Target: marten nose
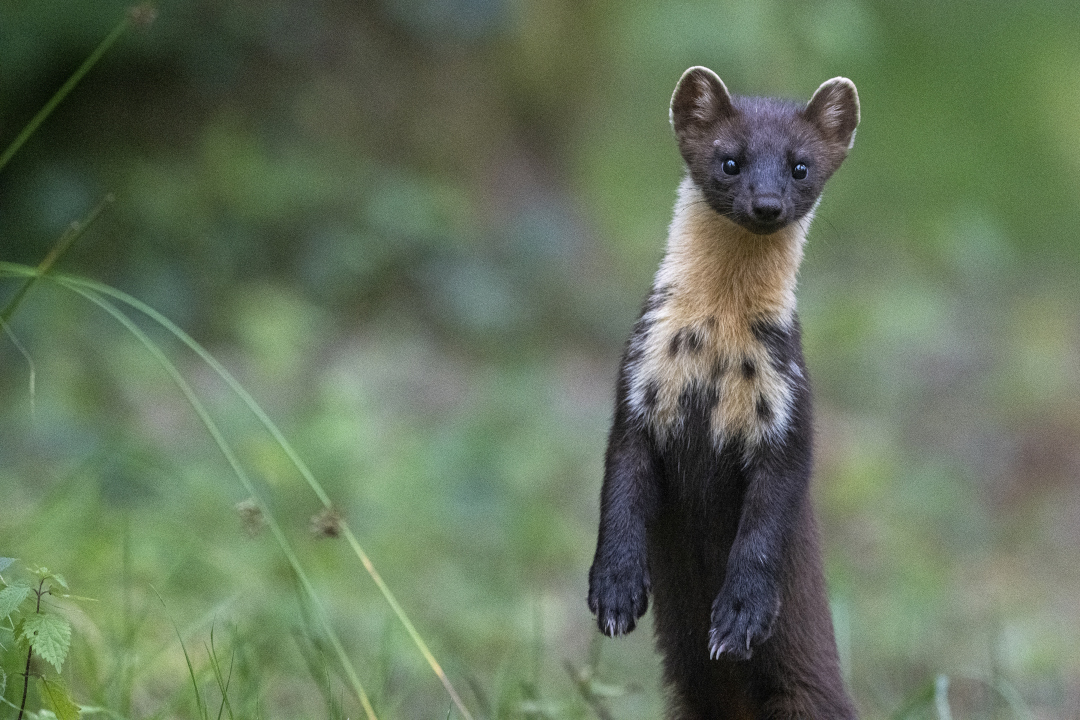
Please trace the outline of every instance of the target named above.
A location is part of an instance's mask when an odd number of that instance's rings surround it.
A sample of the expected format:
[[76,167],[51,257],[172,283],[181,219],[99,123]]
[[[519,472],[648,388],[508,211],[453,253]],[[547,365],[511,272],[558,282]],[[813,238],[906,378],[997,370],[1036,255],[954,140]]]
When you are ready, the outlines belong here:
[[782,212],[782,204],[779,196],[771,195],[760,195],[754,197],[752,202],[751,209],[755,219],[764,222],[771,222],[777,220],[780,216]]

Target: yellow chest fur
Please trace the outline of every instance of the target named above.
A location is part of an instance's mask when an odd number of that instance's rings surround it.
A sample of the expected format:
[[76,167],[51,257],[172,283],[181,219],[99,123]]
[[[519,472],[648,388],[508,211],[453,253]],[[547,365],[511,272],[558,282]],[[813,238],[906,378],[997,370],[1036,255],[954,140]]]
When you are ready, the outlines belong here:
[[633,360],[628,368],[629,400],[632,409],[664,439],[686,420],[688,399],[709,400],[707,415],[714,440],[719,446],[732,435],[754,444],[777,437],[787,428],[794,399],[793,377],[800,371],[789,359],[775,357],[752,329],[757,322],[785,329],[792,327],[795,307],[795,280],[810,216],[770,236],[754,235],[714,213],[705,203],[696,187],[688,180],[683,183],[669,235],[667,252],[653,284],[656,294],[642,320],[643,333],[632,340]]

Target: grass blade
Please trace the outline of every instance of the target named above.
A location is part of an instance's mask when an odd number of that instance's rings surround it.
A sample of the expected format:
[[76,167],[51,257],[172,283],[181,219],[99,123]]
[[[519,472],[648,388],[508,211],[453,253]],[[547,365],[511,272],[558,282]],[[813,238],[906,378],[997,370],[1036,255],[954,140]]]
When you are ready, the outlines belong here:
[[181,635],[180,631],[175,622],[169,614],[164,600],[155,588],[151,587],[161,603],[172,626],[179,642],[183,653],[191,682],[194,690],[197,707],[202,720],[209,720],[205,703],[202,698],[194,668]]
[[100,59],[124,33],[132,23],[131,15],[127,14],[103,40],[79,67],[22,130],[12,143],[8,146],[0,157],[0,171],[47,118]]
[[234,716],[228,696],[228,691],[230,686],[235,658],[235,652],[230,655],[230,662],[227,676],[222,673],[214,641],[214,630],[212,626],[210,636],[210,643],[207,651],[216,682],[222,697],[216,720],[222,720],[223,714],[227,710],[229,720],[234,720]]
[[8,322],[27,294],[40,278],[49,273],[56,261],[66,253],[70,248],[100,216],[106,207],[114,201],[114,196],[110,193],[94,208],[82,222],[73,222],[64,232],[50,251],[11,299],[0,313],[0,325],[6,326]]
[[29,392],[31,417],[35,415],[36,379],[36,367],[32,357],[18,339],[7,322],[0,316],[0,326],[18,352],[22,355],[26,362],[29,370]]

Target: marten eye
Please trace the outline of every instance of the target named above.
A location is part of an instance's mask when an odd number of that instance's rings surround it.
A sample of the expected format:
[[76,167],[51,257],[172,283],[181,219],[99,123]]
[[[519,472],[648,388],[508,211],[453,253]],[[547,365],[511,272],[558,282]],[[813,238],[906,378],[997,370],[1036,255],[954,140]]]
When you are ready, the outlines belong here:
[[730,175],[738,175],[740,171],[739,164],[733,159],[728,159],[723,162],[722,168],[725,174]]
[[807,178],[808,169],[806,165],[802,163],[799,163],[793,166],[792,173],[792,178],[799,180]]

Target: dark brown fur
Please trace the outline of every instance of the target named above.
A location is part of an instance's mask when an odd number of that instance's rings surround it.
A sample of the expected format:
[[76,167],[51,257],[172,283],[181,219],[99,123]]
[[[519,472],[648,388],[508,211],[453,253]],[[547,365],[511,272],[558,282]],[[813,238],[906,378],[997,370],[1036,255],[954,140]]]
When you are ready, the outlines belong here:
[[[685,73],[672,100],[672,121],[692,182],[683,186],[665,260],[623,358],[606,460],[597,551],[590,575],[589,604],[603,633],[613,636],[631,631],[653,597],[655,631],[670,695],[669,717],[675,720],[754,718],[844,720],[857,716],[842,684],[823,576],[817,529],[808,492],[812,456],[811,399],[793,296],[794,278],[809,219],[825,182],[846,156],[858,118],[858,100],[851,82],[839,78],[822,86],[806,108],[778,101],[730,97],[719,78],[701,67]],[[737,160],[739,173],[724,172],[728,160]]]

